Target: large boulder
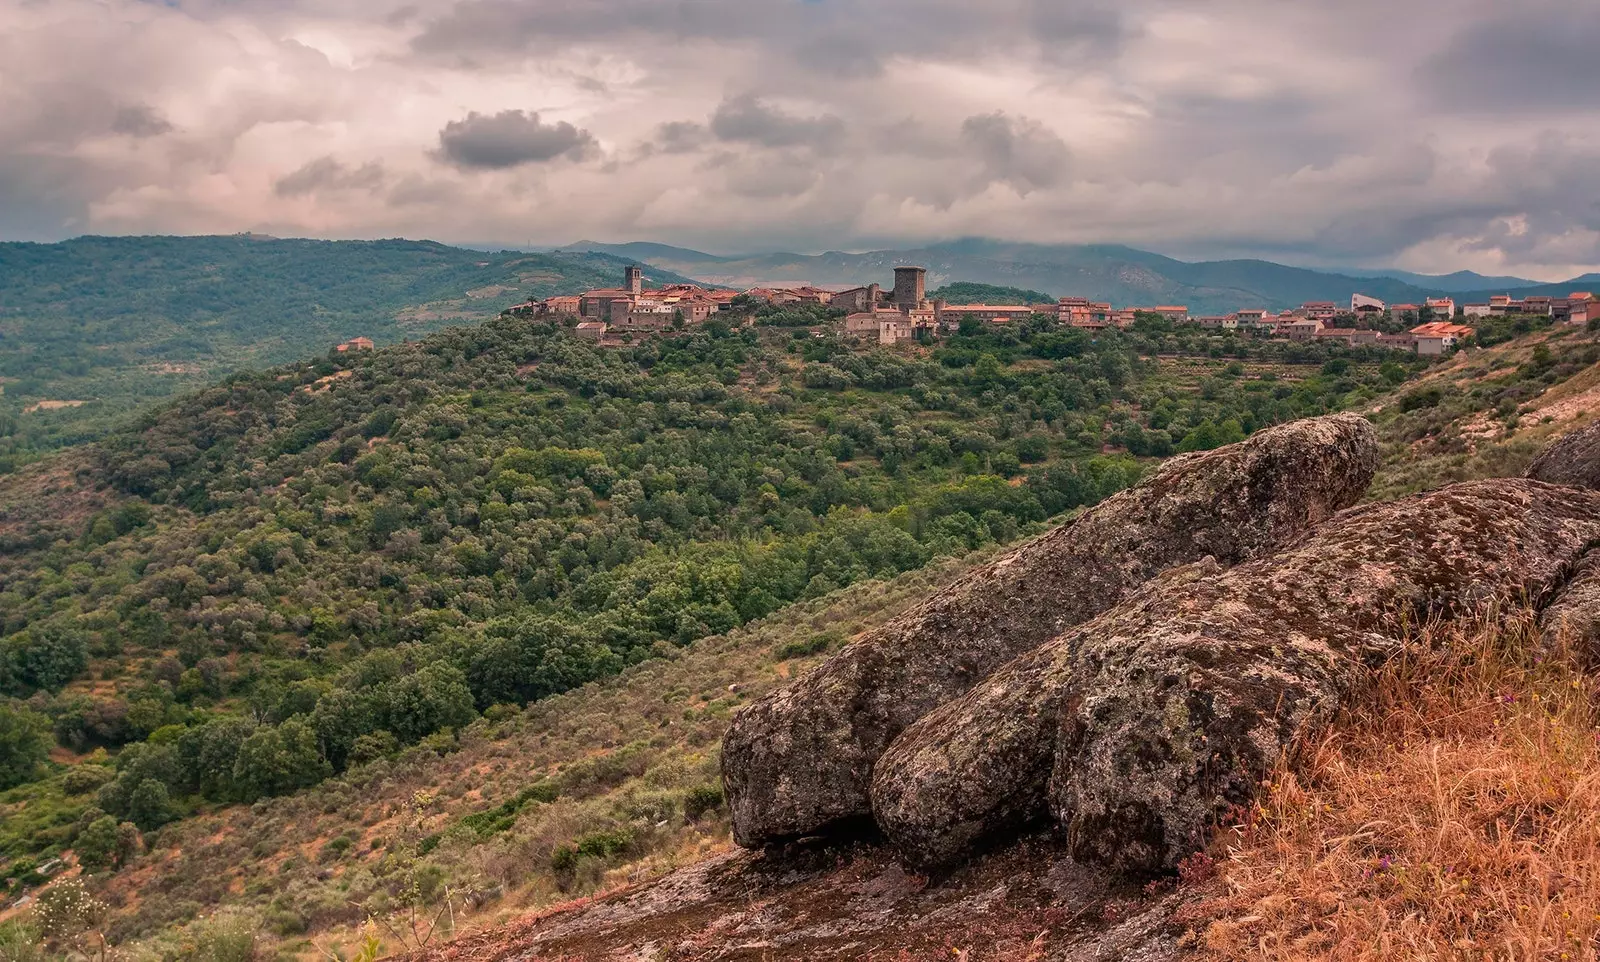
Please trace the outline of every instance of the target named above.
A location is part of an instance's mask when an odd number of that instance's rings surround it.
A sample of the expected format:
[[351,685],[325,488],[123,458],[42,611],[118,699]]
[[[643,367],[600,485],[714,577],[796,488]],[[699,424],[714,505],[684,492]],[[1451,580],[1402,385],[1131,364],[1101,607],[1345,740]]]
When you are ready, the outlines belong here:
[[1585,427],[1571,432],[1559,438],[1537,457],[1530,466],[1527,475],[1530,478],[1556,484],[1600,490],[1600,419]]
[[1551,648],[1563,648],[1572,652],[1591,670],[1600,667],[1600,550],[1593,550],[1577,565],[1567,584],[1540,615],[1540,627],[1544,643]]
[[1206,832],[1229,806],[1248,802],[1268,768],[1420,624],[1477,616],[1490,605],[1550,597],[1600,534],[1600,494],[1517,479],[1460,484],[1434,493],[1345,512],[1288,551],[1225,570],[1209,562],[1171,572],[1107,613],[1024,655],[907,729],[878,760],[871,792],[877,824],[910,861],[931,866],[960,859],[982,841],[1012,833],[1026,822],[1051,817],[1067,828],[1074,855],[1135,874],[1171,868],[1203,844]]
[[963,578],[903,616],[859,640],[802,678],[738,714],[724,742],[721,765],[737,843],[751,847],[815,833],[870,815],[869,789],[875,760],[901,732],[929,712],[964,693],[1008,660],[1116,605],[1134,589],[1166,569],[1208,557],[1226,566],[1278,550],[1364,493],[1379,462],[1375,436],[1368,422],[1351,414],[1299,421],[1259,432],[1242,444],[1173,459],[1140,484]]

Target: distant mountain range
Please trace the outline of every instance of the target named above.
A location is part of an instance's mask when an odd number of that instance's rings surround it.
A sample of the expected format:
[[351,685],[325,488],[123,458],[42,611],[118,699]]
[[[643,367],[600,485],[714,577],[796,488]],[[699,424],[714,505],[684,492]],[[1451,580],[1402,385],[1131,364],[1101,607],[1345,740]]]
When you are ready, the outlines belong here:
[[634,259],[723,285],[741,287],[775,283],[830,285],[891,282],[893,266],[915,264],[929,268],[928,288],[965,281],[1088,297],[1122,306],[1187,305],[1194,313],[1224,313],[1239,309],[1285,309],[1318,299],[1346,303],[1355,291],[1396,303],[1417,302],[1428,296],[1454,295],[1458,300],[1485,299],[1492,293],[1563,295],[1576,288],[1597,286],[1596,274],[1551,285],[1515,277],[1489,277],[1466,271],[1436,277],[1397,271],[1327,272],[1250,259],[1188,262],[1129,247],[1113,245],[1042,245],[968,239],[910,249],[848,253],[834,251],[816,255],[777,253],[724,256],[654,243],[605,244],[584,240],[558,249],[567,252],[596,252]]

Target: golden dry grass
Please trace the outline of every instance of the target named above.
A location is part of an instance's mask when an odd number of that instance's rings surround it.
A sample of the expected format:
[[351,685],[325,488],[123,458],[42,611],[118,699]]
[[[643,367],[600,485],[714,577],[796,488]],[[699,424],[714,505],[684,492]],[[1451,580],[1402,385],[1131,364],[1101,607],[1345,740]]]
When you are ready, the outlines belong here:
[[1377,672],[1372,708],[1335,726],[1293,765],[1280,765],[1254,811],[1219,842],[1220,894],[1198,913],[1212,918],[1197,931],[1204,952],[1216,958],[1294,960],[1591,960],[1600,957],[1600,758],[1596,685],[1567,651],[1541,652],[1532,616],[1518,613],[1469,631],[1434,634],[1432,645]]

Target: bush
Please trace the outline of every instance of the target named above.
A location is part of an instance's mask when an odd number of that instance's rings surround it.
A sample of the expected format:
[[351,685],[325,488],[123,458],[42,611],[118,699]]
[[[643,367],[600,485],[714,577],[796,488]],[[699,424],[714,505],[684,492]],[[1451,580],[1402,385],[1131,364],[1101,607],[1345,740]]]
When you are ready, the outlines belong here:
[[691,821],[697,821],[707,813],[721,808],[724,802],[724,796],[720,786],[706,784],[692,787],[685,793],[682,804],[685,817]]
[[33,911],[33,920],[41,935],[48,940],[70,937],[86,930],[98,921],[106,910],[105,904],[93,898],[79,879],[68,879],[50,887],[39,895]]
[[839,636],[831,631],[814,635],[806,639],[787,642],[777,647],[774,652],[775,659],[781,661],[814,655],[830,649],[840,641]]
[[62,778],[62,788],[69,795],[77,796],[96,791],[111,780],[115,774],[109,769],[103,766],[79,764],[70,769]]
[[200,924],[194,934],[195,953],[193,958],[198,962],[251,962],[256,956],[256,930],[243,919],[219,919]]

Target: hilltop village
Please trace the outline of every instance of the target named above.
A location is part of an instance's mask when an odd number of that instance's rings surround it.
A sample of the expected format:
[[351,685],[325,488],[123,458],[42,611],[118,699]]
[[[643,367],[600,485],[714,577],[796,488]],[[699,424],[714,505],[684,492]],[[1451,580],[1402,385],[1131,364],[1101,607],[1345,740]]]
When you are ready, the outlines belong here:
[[513,313],[574,318],[576,335],[603,344],[624,344],[638,336],[699,326],[721,313],[765,307],[811,307],[829,320],[813,331],[820,336],[829,326],[849,337],[882,345],[931,340],[973,326],[1018,324],[1035,315],[1051,316],[1062,324],[1093,331],[1131,328],[1142,315],[1181,325],[1298,341],[1340,341],[1353,346],[1381,347],[1430,356],[1446,354],[1474,334],[1474,328],[1455,319],[1518,315],[1543,316],[1555,323],[1583,324],[1600,317],[1600,297],[1584,290],[1565,297],[1531,296],[1520,300],[1501,294],[1484,303],[1458,304],[1450,297],[1431,298],[1420,304],[1390,304],[1360,293],[1352,294],[1348,308],[1332,301],[1308,302],[1293,310],[1242,309],[1226,315],[1193,315],[1183,304],[1117,308],[1085,297],[1060,297],[1057,302],[1020,305],[954,304],[927,296],[925,267],[896,266],[891,289],[874,284],[835,291],[811,286],[753,288],[742,292],[680,283],[647,290],[641,266],[628,266],[623,286],[547,298],[514,308]]

